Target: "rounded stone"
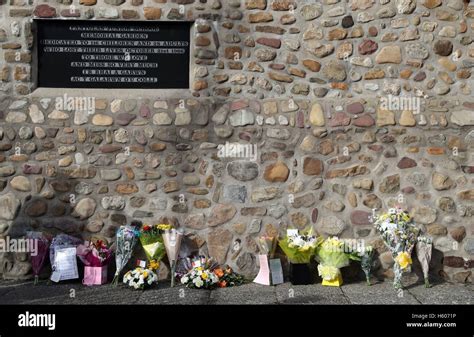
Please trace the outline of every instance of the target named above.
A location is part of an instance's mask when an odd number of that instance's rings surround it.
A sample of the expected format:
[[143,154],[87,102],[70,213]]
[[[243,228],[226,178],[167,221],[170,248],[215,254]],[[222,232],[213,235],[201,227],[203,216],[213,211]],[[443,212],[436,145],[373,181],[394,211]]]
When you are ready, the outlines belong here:
[[259,172],[257,164],[253,162],[243,161],[235,161],[227,164],[227,171],[230,176],[237,180],[242,181],[249,181],[253,180],[258,177]]
[[15,176],[10,182],[11,187],[16,190],[19,191],[23,192],[27,192],[31,191],[31,184],[28,178],[24,176]]
[[447,56],[451,55],[453,49],[453,45],[451,41],[447,40],[437,40],[434,44],[433,49],[436,54],[442,56]]
[[96,209],[97,204],[95,200],[90,198],[84,198],[79,201],[75,207],[73,212],[72,215],[81,219],[82,220],[86,219],[92,216],[94,213]]
[[264,174],[264,178],[266,181],[273,182],[286,182],[288,179],[290,171],[288,167],[285,163],[281,162],[280,162],[273,164],[266,167]]

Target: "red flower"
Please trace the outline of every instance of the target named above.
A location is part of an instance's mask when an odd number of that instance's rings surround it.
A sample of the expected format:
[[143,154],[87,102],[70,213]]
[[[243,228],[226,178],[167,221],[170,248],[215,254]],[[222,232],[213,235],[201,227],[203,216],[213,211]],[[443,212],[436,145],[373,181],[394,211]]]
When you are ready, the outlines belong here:
[[151,227],[147,225],[146,224],[143,228],[143,231],[150,231],[151,229]]

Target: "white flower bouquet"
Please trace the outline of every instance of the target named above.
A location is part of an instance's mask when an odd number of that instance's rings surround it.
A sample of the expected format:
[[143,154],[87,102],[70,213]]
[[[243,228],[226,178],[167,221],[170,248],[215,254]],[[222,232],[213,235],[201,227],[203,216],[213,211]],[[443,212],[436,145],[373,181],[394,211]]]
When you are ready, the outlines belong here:
[[291,283],[295,285],[305,285],[311,283],[311,275],[309,265],[311,259],[316,253],[318,247],[322,241],[321,237],[313,236],[313,229],[311,228],[302,234],[299,234],[298,230],[287,230],[287,236],[283,239],[279,241],[279,246],[288,258],[290,265],[290,274],[289,274]]
[[219,281],[218,276],[212,271],[201,266],[192,268],[187,274],[185,274],[181,279],[181,283],[189,288],[200,289],[210,289],[216,287]]
[[409,214],[400,208],[392,208],[387,211],[389,212],[376,217],[375,227],[380,234],[385,244],[392,254],[394,261],[394,286],[397,290],[402,288],[401,278],[402,278],[403,271],[410,269],[412,262],[411,253],[417,241],[419,230],[413,223]]
[[156,273],[149,269],[139,267],[135,269],[130,271],[129,271],[124,275],[123,279],[123,283],[137,290],[143,290],[148,287],[149,287],[158,282],[158,277]]

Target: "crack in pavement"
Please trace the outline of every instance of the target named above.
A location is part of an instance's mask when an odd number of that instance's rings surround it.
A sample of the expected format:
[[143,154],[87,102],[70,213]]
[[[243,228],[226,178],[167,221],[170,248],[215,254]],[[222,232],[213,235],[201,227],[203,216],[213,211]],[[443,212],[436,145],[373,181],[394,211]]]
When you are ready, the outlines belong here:
[[340,290],[343,297],[347,300],[348,304],[352,305],[353,304],[350,299],[344,291],[343,287],[340,287]]

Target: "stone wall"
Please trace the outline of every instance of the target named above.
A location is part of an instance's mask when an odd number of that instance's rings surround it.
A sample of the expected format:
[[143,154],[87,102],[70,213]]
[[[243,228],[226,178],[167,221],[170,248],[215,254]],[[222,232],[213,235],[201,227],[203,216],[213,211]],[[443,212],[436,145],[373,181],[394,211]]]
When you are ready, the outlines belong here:
[[[401,201],[422,228],[436,239],[432,273],[452,281],[471,282],[474,250],[473,222],[474,210],[474,160],[471,155],[474,144],[474,100],[470,98],[472,85],[474,9],[457,0],[384,0],[322,1],[202,1],[82,0],[71,4],[68,0],[44,3],[15,0],[0,5],[1,76],[0,117],[0,235],[18,237],[30,228],[84,236],[100,236],[111,242],[118,227],[133,220],[176,222],[186,230],[190,244],[249,275],[256,273],[256,238],[263,233],[283,233],[287,227],[305,228],[311,225],[321,234],[360,239],[375,246],[379,254],[378,275],[390,276],[393,261],[369,221],[373,209],[385,209]],[[30,19],[34,16],[93,19],[197,20],[195,29],[192,90],[182,96],[162,100],[159,90],[140,94],[133,99],[121,97],[114,92],[101,91],[94,99],[93,112],[58,109],[55,103],[63,98],[63,90],[48,95],[34,90],[31,48],[34,42]],[[31,271],[24,255],[2,254],[0,272],[6,278],[26,277]],[[221,157],[217,146],[229,142],[257,146],[256,160]],[[399,102],[413,102],[413,106],[400,109]]]

